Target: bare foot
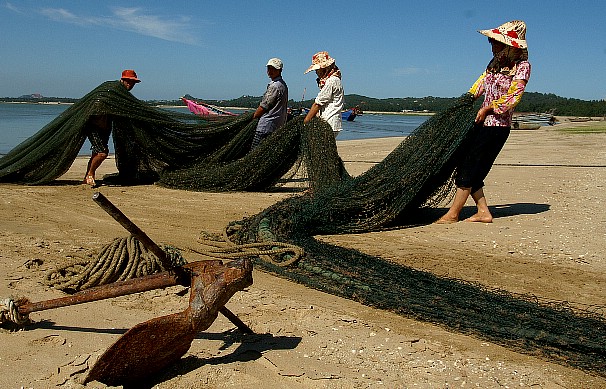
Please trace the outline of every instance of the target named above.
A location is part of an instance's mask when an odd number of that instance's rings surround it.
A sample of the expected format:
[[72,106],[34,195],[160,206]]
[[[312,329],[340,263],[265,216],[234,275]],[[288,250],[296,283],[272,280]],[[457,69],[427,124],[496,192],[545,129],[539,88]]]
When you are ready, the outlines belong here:
[[432,224],[452,224],[458,222],[458,219],[454,219],[444,216],[437,220]]
[[88,185],[92,188],[94,188],[96,187],[96,183],[94,177],[91,175],[87,175],[84,180],[83,183],[83,184]]
[[492,223],[493,222],[493,218],[491,214],[481,213],[476,213],[476,214],[464,220],[464,221],[469,222]]

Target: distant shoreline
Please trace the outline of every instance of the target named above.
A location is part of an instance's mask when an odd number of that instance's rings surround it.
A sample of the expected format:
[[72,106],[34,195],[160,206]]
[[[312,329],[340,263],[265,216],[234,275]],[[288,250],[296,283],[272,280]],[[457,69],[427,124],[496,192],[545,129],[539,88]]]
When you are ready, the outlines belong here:
[[42,105],[71,105],[75,104],[71,102],[56,102],[52,101],[46,102],[41,102],[21,101],[0,101],[0,104],[21,104]]
[[379,111],[363,111],[363,112],[362,116],[366,114],[371,115],[375,114],[390,115],[396,115],[415,116],[430,116],[435,115],[435,112],[401,112]]
[[[430,116],[435,114],[435,112],[408,112],[386,111],[364,111],[362,115],[367,114],[371,115],[375,114],[394,115],[424,116]],[[21,101],[0,101],[0,104],[20,104],[43,105],[72,105],[75,103],[61,102],[43,102]],[[153,106],[155,107],[164,109],[185,108],[188,106],[184,105],[170,105],[159,104]],[[239,107],[233,107],[229,106],[225,107],[221,106],[217,106],[222,109],[230,110],[253,111],[255,108]]]

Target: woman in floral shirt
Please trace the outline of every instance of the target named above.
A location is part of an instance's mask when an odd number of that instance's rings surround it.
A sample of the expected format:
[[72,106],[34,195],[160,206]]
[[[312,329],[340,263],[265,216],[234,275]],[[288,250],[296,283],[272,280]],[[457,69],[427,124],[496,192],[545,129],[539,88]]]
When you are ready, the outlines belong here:
[[484,94],[484,101],[476,116],[474,130],[470,133],[469,146],[458,165],[455,180],[457,188],[453,203],[447,213],[435,223],[453,223],[458,221],[460,213],[470,195],[476,203],[478,212],[464,221],[491,223],[493,219],[488,207],[483,190],[483,182],[509,135],[514,108],[520,101],[530,76],[531,67],[528,58],[527,46],[525,38],[526,26],[523,21],[512,21],[490,30],[480,30],[479,32],[487,37],[492,47],[493,57],[484,73],[477,80],[469,91],[476,99]]

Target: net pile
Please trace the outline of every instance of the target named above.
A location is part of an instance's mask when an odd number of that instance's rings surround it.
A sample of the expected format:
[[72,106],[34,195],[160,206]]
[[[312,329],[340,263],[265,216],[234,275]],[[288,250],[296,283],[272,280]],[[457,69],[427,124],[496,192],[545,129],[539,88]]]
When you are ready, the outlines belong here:
[[12,182],[36,185],[49,183],[64,174],[72,164],[84,142],[91,117],[106,114],[111,120],[116,162],[119,173],[102,178],[105,184],[132,185],[154,183],[178,189],[226,191],[269,190],[294,166],[298,166],[304,161],[311,169],[311,186],[315,187],[335,178],[335,174],[346,174],[338,157],[332,132],[327,124],[318,120],[312,125],[304,126],[301,117],[290,121],[253,152],[249,152],[257,122],[250,113],[237,116],[203,117],[152,107],[135,98],[119,81],[107,81],[93,90],[39,131],[0,159],[0,182]]
[[388,310],[403,316],[435,324],[449,331],[465,334],[506,347],[514,351],[542,358],[560,364],[577,368],[589,373],[606,377],[606,306],[584,306],[543,299],[533,295],[516,294],[457,279],[440,277],[428,272],[417,270],[351,249],[331,245],[309,237],[300,237],[289,242],[305,248],[305,257],[294,266],[282,267],[260,259],[255,259],[255,267],[324,292],[356,301],[368,306]]
[[[450,194],[453,187],[452,178],[458,154],[464,151],[466,136],[473,127],[473,98],[469,95],[464,95],[448,109],[433,116],[421,125],[381,162],[359,176],[352,178],[346,173],[339,173],[338,162],[326,163],[330,156],[316,150],[309,151],[311,159],[319,159],[312,167],[308,167],[311,183],[321,177],[322,183],[320,190],[312,190],[306,195],[287,199],[246,220],[237,223],[241,225],[240,232],[232,237],[239,242],[255,241],[259,223],[265,219],[278,240],[287,240],[299,235],[309,236],[323,234],[364,232],[383,227],[397,220],[399,224],[411,224],[414,211],[424,206],[434,205],[442,201]],[[310,139],[320,132],[310,127]]]
[[159,185],[180,189],[216,191],[256,191],[269,190],[288,173],[292,176],[297,172],[293,167],[304,165],[309,179],[309,186],[315,191],[349,177],[338,154],[333,132],[329,125],[317,118],[309,124],[303,124],[303,116],[291,120],[273,133],[255,149],[248,153],[257,121],[250,124],[230,141],[214,153],[194,163],[179,169],[165,170],[158,182]]
[[257,258],[255,264],[259,268],[316,289],[409,317],[437,324],[451,330],[479,337],[521,352],[542,357],[592,373],[604,376],[606,371],[606,320],[603,307],[574,307],[564,302],[541,300],[535,296],[514,294],[461,280],[438,277],[430,273],[415,270],[384,259],[318,241],[313,235],[367,232],[396,224],[400,226],[413,225],[423,218],[423,208],[442,202],[452,191],[452,179],[458,157],[466,150],[466,137],[473,129],[474,110],[472,98],[465,94],[454,105],[425,122],[380,163],[358,177],[334,181],[304,195],[286,199],[253,216],[230,224],[226,229],[230,240],[243,244],[262,240],[273,239],[303,247],[306,256],[292,267],[277,266],[281,261],[267,261]]
[[149,106],[136,98],[118,81],[108,81],[98,86],[31,137],[20,144],[0,159],[0,182],[12,182],[36,185],[49,183],[64,174],[69,168],[78,154],[86,138],[88,124],[91,116],[108,115],[113,122],[112,131],[119,174],[114,179],[119,183],[128,185],[154,182],[166,168],[179,168],[215,152],[251,124],[252,114],[221,120],[210,120],[193,115],[165,110]]

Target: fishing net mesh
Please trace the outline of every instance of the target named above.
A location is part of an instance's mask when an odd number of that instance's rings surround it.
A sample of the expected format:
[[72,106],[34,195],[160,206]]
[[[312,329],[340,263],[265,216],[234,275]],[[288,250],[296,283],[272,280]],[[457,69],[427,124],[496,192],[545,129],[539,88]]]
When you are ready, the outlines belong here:
[[305,172],[306,190],[273,205],[256,215],[229,224],[225,229],[231,242],[244,245],[259,242],[282,242],[304,248],[304,257],[288,266],[279,266],[281,262],[292,263],[285,258],[268,261],[256,258],[258,268],[320,290],[403,315],[437,324],[452,330],[480,337],[529,354],[541,356],[600,375],[606,371],[606,320],[600,309],[580,309],[561,302],[544,301],[533,296],[517,295],[458,280],[439,277],[353,250],[327,244],[315,239],[314,235],[368,232],[394,225],[400,227],[418,223],[425,208],[438,204],[451,194],[458,155],[466,150],[466,138],[473,129],[474,110],[472,97],[465,93],[448,109],[433,116],[418,128],[382,161],[361,175],[352,178],[339,157],[331,128],[318,118],[305,125],[300,117],[290,120],[251,152],[250,147],[257,122],[250,113],[214,121],[151,107],[134,98],[117,80],[99,86],[32,137],[0,159],[0,182],[49,183],[67,171],[83,144],[91,115],[107,115],[111,119],[118,174],[104,177],[104,183],[127,185],[152,182],[171,188],[204,191],[272,191],[286,179]]
[[164,169],[181,167],[215,151],[225,144],[225,139],[231,138],[252,121],[250,116],[245,115],[233,119],[229,122],[213,121],[192,115],[155,108],[138,100],[118,81],[109,81],[100,85],[67,109],[37,133],[16,147],[0,159],[0,182],[15,182],[29,184],[46,184],[58,178],[67,171],[80,151],[95,117],[107,116],[111,121],[119,177],[123,184],[135,184],[156,180]]

